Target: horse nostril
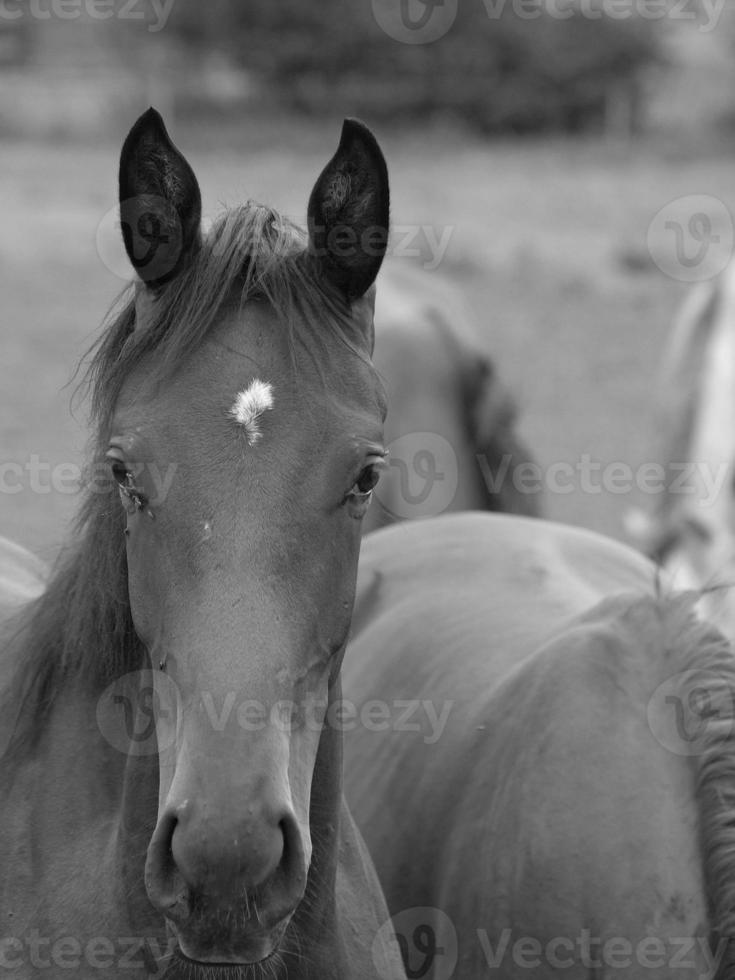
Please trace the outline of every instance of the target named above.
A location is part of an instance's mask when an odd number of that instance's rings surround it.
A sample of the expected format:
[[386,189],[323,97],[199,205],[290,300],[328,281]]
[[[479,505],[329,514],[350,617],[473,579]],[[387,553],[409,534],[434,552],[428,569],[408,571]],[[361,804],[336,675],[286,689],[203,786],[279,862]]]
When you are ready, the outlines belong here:
[[159,820],[148,848],[145,869],[145,885],[150,900],[154,906],[172,920],[184,921],[190,915],[190,896],[188,887],[181,875],[173,855],[173,837],[178,823],[177,818],[173,813],[167,813]]
[[277,870],[283,866],[287,849],[287,839],[284,826],[285,820],[276,824],[253,826],[246,829],[246,834],[240,838],[242,845],[236,854],[239,867],[248,889],[258,888],[270,880]]
[[291,883],[298,890],[303,892],[305,888],[307,871],[303,845],[300,831],[294,815],[288,814],[279,822],[279,827],[283,841],[281,859],[279,865],[286,881]]

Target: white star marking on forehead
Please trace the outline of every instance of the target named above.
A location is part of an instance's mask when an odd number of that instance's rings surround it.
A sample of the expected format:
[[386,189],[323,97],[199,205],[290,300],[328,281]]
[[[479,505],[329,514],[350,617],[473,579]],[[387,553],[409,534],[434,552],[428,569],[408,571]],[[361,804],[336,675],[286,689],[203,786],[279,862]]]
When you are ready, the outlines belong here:
[[244,427],[249,444],[253,446],[259,441],[262,435],[259,424],[260,418],[265,411],[273,408],[274,401],[272,385],[255,378],[249,386],[238,394],[234,403],[229,411],[229,415],[239,424]]

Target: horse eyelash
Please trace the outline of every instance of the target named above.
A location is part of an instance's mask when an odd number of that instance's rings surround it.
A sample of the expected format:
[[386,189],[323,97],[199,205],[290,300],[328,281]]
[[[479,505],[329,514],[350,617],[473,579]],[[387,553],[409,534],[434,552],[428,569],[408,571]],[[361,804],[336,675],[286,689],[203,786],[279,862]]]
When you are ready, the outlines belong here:
[[132,502],[138,511],[143,511],[146,507],[148,502],[146,496],[137,489],[133,482],[134,476],[129,470],[126,474],[126,484],[118,484],[120,492],[128,499]]

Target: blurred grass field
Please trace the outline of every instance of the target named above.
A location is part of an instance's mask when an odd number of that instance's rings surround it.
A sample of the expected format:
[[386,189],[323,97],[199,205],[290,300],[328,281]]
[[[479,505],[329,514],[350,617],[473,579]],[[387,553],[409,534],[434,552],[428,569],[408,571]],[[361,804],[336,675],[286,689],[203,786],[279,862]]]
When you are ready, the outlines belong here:
[[[520,430],[543,467],[589,454],[603,462],[623,461],[635,466],[652,456],[652,382],[672,315],[688,287],[667,278],[646,257],[646,231],[657,210],[678,196],[712,194],[731,206],[732,169],[727,152],[673,155],[668,147],[567,142],[486,143],[445,127],[414,133],[378,132],[391,172],[394,225],[451,226],[450,246],[438,271],[457,280],[475,310],[501,373],[515,391],[521,410]],[[34,455],[43,467],[81,461],[88,430],[84,404],[71,415],[72,378],[78,359],[97,335],[104,313],[124,283],[101,260],[96,243],[97,227],[115,203],[118,143],[83,144],[20,142],[2,144],[0,291],[2,298],[2,361],[0,365],[0,463],[27,463]],[[172,126],[172,134],[191,162],[202,184],[205,214],[252,196],[302,221],[311,185],[338,140],[339,120],[330,123],[255,121],[236,134]],[[62,492],[50,488],[48,477],[15,493],[0,493],[0,531],[51,559],[66,535],[79,498],[67,478]],[[545,515],[624,538],[622,519],[628,507],[651,505],[640,493],[585,493],[579,487],[570,494],[546,494]],[[636,272],[620,259],[633,256]]]

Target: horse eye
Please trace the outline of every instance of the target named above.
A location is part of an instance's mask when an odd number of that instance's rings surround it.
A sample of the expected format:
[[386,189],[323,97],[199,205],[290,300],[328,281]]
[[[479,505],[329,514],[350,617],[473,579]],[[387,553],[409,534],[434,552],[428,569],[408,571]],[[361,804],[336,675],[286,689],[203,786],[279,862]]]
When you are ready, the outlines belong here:
[[377,484],[380,477],[378,466],[374,464],[370,464],[363,469],[352,489],[353,494],[365,495],[370,493]]
[[137,488],[134,475],[124,461],[111,453],[106,456],[113,477],[117,484],[122,501],[130,512],[134,510],[141,511],[147,507],[148,499],[144,493]]
[[113,477],[118,484],[124,487],[129,486],[129,483],[132,482],[132,476],[124,463],[118,460],[114,459],[111,462],[111,470]]

